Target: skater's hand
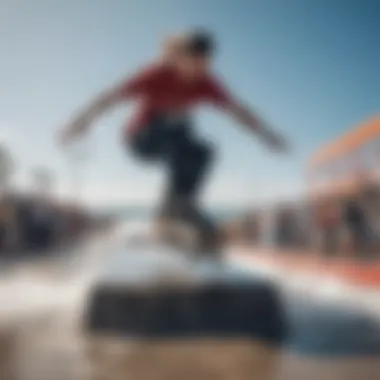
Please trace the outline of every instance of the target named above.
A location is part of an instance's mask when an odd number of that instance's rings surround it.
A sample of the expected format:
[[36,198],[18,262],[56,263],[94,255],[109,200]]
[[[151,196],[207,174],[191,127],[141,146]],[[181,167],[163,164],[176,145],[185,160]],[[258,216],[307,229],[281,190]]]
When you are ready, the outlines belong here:
[[274,151],[281,153],[285,153],[289,151],[289,146],[287,142],[284,137],[280,134],[274,131],[268,123],[259,116],[256,112],[252,112],[250,109],[243,105],[239,102],[234,101],[224,106],[225,110],[236,119],[239,123],[248,128],[250,132],[253,132],[255,136],[259,136],[263,141],[266,145]]
[[74,137],[70,131],[66,129],[64,129],[59,131],[56,137],[57,144],[62,147],[65,147],[69,145],[73,142],[74,138]]
[[267,145],[274,151],[280,153],[289,153],[290,149],[289,145],[286,139],[281,135],[277,133],[275,133],[271,131],[266,131],[264,135],[265,140]]
[[87,129],[88,127],[88,122],[87,124],[85,120],[78,120],[73,123],[65,127],[58,132],[57,141],[57,142],[60,146],[65,147],[70,145],[80,138]]

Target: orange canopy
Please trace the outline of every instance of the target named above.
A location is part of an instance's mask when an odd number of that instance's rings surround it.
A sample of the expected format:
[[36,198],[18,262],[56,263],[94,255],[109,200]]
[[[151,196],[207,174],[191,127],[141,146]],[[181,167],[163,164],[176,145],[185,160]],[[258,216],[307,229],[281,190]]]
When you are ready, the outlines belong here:
[[372,140],[375,136],[380,135],[380,116],[376,116],[369,120],[363,124],[342,136],[336,140],[324,146],[311,156],[309,163],[310,167],[317,167],[355,150],[366,143],[368,141]]

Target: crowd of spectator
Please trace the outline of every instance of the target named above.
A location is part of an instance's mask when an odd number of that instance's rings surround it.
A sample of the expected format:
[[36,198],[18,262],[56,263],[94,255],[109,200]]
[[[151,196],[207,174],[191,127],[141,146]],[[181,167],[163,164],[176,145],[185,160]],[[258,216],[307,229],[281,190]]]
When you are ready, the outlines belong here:
[[358,191],[345,195],[329,194],[288,203],[278,204],[270,208],[253,210],[237,221],[234,226],[230,225],[230,229],[234,229],[234,236],[254,245],[275,247],[282,251],[290,250],[294,252],[314,252],[332,257],[344,256],[367,259],[380,257],[380,186],[370,184],[362,187]]
[[48,197],[44,197],[36,195],[28,195],[11,192],[4,192],[0,194],[0,257],[11,257],[37,254],[49,250],[62,244],[66,244],[81,239],[91,226],[92,221],[87,212],[76,205],[64,204]]
[[317,226],[320,230],[319,239],[319,244],[321,251],[329,255],[345,254],[351,256],[366,258],[371,258],[376,257],[380,250],[380,188],[376,186],[368,186],[361,189],[361,191],[346,197],[336,197],[327,202],[321,202],[318,206],[320,213]]

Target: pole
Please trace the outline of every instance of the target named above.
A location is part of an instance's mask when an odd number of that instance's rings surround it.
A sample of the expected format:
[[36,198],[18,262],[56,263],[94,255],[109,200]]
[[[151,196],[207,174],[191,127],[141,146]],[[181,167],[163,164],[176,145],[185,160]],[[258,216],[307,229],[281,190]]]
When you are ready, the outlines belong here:
[[86,152],[85,152],[77,147],[71,151],[69,157],[70,162],[71,184],[71,195],[74,202],[79,204],[82,200],[83,193],[84,175],[84,164],[87,157]]
[[8,148],[5,144],[0,144],[0,187],[2,190],[6,190],[8,186],[12,176],[14,173],[14,162],[11,154]]

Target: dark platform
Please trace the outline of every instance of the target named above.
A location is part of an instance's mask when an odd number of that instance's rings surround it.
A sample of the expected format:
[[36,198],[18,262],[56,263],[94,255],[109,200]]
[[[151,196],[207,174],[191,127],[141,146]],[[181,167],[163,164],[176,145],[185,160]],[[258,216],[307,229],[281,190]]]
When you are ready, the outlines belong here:
[[[116,252],[110,256],[103,272],[95,284],[90,297],[85,320],[87,331],[92,334],[114,334],[137,338],[219,338],[223,339],[230,338],[254,339],[276,344],[283,342],[286,336],[287,326],[277,288],[271,283],[253,277],[227,264],[199,262],[193,263],[185,261],[178,252],[168,252],[164,246],[148,250],[135,247],[133,252],[130,247],[121,252]],[[177,274],[180,278],[164,282],[155,276],[160,273],[163,278],[170,273]]]

